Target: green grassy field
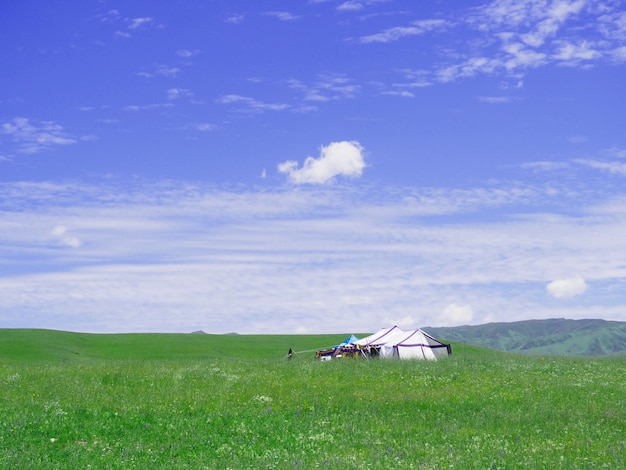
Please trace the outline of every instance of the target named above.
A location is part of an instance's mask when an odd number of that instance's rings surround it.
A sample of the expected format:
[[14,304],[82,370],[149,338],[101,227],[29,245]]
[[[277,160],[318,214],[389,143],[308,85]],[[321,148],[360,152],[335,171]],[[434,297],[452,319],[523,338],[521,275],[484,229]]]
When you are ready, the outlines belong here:
[[284,359],[289,346],[298,352],[337,343],[343,336],[91,335],[35,330],[0,330],[0,467],[5,468],[360,468],[473,469],[514,468],[569,469],[626,468],[626,357],[587,359],[518,356],[464,345],[453,345],[454,356],[437,362],[365,360],[316,362],[312,353],[298,354],[290,362]]

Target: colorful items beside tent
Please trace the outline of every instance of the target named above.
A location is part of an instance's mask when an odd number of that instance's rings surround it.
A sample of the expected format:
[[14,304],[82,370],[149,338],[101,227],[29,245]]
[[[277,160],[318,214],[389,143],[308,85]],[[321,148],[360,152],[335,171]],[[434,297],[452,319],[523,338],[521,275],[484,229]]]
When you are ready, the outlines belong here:
[[353,344],[360,339],[355,336],[351,335],[341,343],[332,347],[316,351],[316,358],[326,361],[335,358],[353,358],[361,356],[361,351]]
[[377,357],[388,358],[436,360],[442,357],[451,355],[451,345],[441,342],[419,328],[414,330],[406,331],[397,326],[393,326],[388,328],[384,328],[373,334],[360,339],[352,335],[338,345],[317,351],[315,357],[325,361],[334,358],[349,358],[362,357],[366,358]]

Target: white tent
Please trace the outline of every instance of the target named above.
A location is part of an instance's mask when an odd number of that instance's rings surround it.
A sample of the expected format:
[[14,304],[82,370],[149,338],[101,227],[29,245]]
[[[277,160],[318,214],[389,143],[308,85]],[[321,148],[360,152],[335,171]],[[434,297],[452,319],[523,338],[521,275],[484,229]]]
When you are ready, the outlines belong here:
[[424,359],[435,360],[441,357],[451,354],[451,350],[450,345],[441,342],[420,329],[405,331],[396,326],[384,328],[373,334],[359,340],[354,343],[356,346],[369,351],[373,355],[378,355],[385,358],[397,357],[401,359]]

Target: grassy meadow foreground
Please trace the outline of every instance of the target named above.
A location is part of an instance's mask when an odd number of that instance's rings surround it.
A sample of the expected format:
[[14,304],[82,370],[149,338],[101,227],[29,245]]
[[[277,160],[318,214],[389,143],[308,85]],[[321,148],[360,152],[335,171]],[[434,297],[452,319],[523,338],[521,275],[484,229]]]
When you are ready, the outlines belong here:
[[344,336],[91,335],[34,330],[0,330],[0,468],[356,468],[475,469],[512,468],[613,469],[626,467],[626,357],[587,359],[518,356],[459,344],[453,346],[454,355],[438,362],[379,360],[314,361],[312,353],[298,354],[290,361],[284,358],[289,347],[301,351],[338,343]]

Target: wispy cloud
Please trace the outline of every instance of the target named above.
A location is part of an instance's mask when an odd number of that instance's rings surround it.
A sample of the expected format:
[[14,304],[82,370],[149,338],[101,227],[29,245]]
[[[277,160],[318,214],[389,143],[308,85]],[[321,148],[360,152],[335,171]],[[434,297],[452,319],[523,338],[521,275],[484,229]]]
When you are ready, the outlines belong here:
[[589,138],[583,135],[573,135],[567,137],[568,142],[572,143],[573,144],[581,144],[586,142],[590,139]]
[[177,76],[181,69],[172,66],[161,64],[159,64],[152,67],[151,71],[146,71],[138,72],[137,75],[145,78],[164,77],[173,78]]
[[267,103],[250,97],[233,94],[221,96],[217,101],[221,104],[235,106],[239,111],[248,112],[280,111],[285,110],[290,108],[290,105],[282,103]]
[[128,105],[123,108],[126,111],[130,111],[134,112],[150,110],[160,110],[174,107],[174,104],[170,102],[166,103],[156,103],[140,105]]
[[582,41],[578,43],[573,43],[566,40],[558,40],[554,42],[555,52],[552,58],[557,61],[562,65],[573,66],[577,66],[586,61],[591,61],[602,56],[602,53],[598,50],[594,49],[593,45],[586,41]]
[[[554,172],[571,171],[576,169],[595,170],[617,176],[626,176],[626,164],[623,160],[626,156],[626,151],[618,147],[614,147],[601,152],[597,158],[575,158],[568,161],[541,161],[527,162],[521,165],[521,168],[537,172]],[[588,138],[584,136],[571,136],[566,139],[573,144],[581,144],[587,142]]]
[[291,13],[283,11],[267,11],[269,12],[264,12],[264,15],[273,17],[281,21],[293,21],[301,18],[301,16],[295,15]]
[[178,100],[182,98],[193,98],[194,96],[193,92],[188,89],[180,88],[171,88],[167,90],[167,99],[171,101]]
[[150,17],[140,17],[138,18],[131,18],[127,19],[128,25],[128,29],[133,30],[139,29],[149,24],[153,24],[154,18]]
[[344,2],[337,6],[337,10],[340,11],[358,11],[364,8],[364,4],[362,2],[355,0],[348,0]]
[[432,86],[434,82],[433,82],[430,71],[422,69],[418,70],[407,69],[403,69],[399,71],[402,75],[405,80],[408,80],[404,83],[394,83],[393,87],[397,89],[426,88],[424,87]]
[[494,0],[472,10],[473,14],[468,17],[469,22],[483,30],[488,29],[516,29],[523,28],[523,34],[528,38],[526,42],[535,45],[541,45],[547,37],[553,36],[556,31],[570,18],[581,12],[587,2],[583,0],[559,0],[555,1],[535,0]]
[[407,89],[401,90],[397,90],[391,89],[393,90],[389,90],[381,92],[384,95],[398,96],[400,97],[407,98],[411,98],[415,97],[414,93],[411,92],[406,90]]
[[96,17],[102,24],[116,25],[117,29],[114,33],[116,37],[125,38],[130,38],[134,34],[147,29],[160,29],[164,27],[163,25],[155,21],[155,18],[147,16],[141,17],[130,17],[122,15],[120,11],[116,9],[111,9],[105,14],[99,15]]
[[514,98],[510,96],[482,96],[478,98],[478,100],[483,102],[491,104],[506,104],[510,103],[514,101]]
[[215,124],[207,123],[196,123],[189,126],[193,129],[200,132],[211,132],[217,129],[217,127]]
[[201,52],[197,49],[193,50],[184,49],[180,49],[176,51],[177,55],[182,58],[188,59],[197,55]]
[[570,168],[570,164],[568,162],[556,161],[535,161],[533,162],[527,162],[521,165],[522,168],[538,172],[548,172],[559,171]]
[[444,66],[435,71],[434,76],[435,80],[444,83],[451,82],[462,78],[466,78],[474,76],[478,74],[490,74],[496,72],[503,64],[496,60],[481,56],[482,57],[474,57],[467,59],[463,62],[452,65]]
[[[360,37],[358,41],[363,44],[389,43],[427,35],[442,58],[425,71],[424,82],[450,82],[479,75],[504,75],[518,79],[530,70],[551,64],[573,67],[589,67],[601,61],[622,62],[626,57],[626,36],[624,32],[625,16],[616,2],[589,2],[585,0],[494,0],[477,7],[473,7],[454,17],[416,21],[388,28],[382,31]],[[462,31],[467,40],[462,43],[456,42],[448,32],[457,34]]]
[[610,173],[615,175],[619,175],[626,176],[626,163],[619,161],[603,161],[591,159],[576,159],[575,162],[582,165],[605,172]]
[[294,79],[286,81],[289,87],[302,93],[303,100],[306,102],[324,102],[342,99],[348,99],[356,97],[361,90],[361,86],[357,84],[351,78],[338,74],[320,74],[310,83],[306,83],[300,80]]
[[604,151],[605,154],[614,158],[626,158],[626,149],[618,147],[613,147],[609,148]]
[[228,16],[224,19],[224,22],[237,25],[243,23],[244,19],[245,19],[245,15],[241,13],[236,13]]
[[364,44],[375,43],[387,43],[396,41],[409,36],[422,35],[430,31],[446,29],[449,25],[445,20],[439,19],[432,19],[430,20],[424,20],[414,21],[410,26],[399,26],[388,29],[382,32],[366,36],[359,37],[359,42]]
[[34,154],[51,148],[57,146],[65,146],[75,144],[80,140],[78,138],[70,134],[60,125],[52,121],[45,121],[37,123],[32,123],[28,118],[18,117],[10,121],[5,122],[0,125],[0,134],[8,136],[14,144],[17,152],[25,154]]

